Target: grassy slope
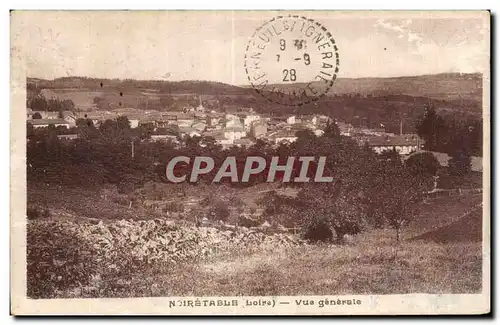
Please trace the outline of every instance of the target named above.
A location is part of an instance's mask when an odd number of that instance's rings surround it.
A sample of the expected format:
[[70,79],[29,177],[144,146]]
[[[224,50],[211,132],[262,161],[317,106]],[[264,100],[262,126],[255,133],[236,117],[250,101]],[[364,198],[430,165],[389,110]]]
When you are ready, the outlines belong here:
[[477,209],[461,218],[456,221],[432,231],[427,232],[414,238],[416,240],[431,241],[443,243],[464,242],[481,242],[482,238],[482,210],[479,206]]
[[[358,235],[353,243],[345,246],[309,246],[284,250],[277,250],[271,254],[243,252],[239,251],[203,262],[173,265],[168,268],[154,266],[143,272],[126,274],[99,284],[98,295],[119,297],[136,296],[166,296],[271,295],[325,295],[346,294],[445,293],[471,293],[481,291],[481,244],[471,235],[469,223],[464,224],[463,220],[453,223],[459,214],[482,201],[480,195],[449,197],[430,200],[412,226],[403,232],[404,242],[396,244],[393,230],[378,230]],[[443,232],[439,227],[443,225],[450,225],[445,230],[445,235],[464,236],[460,242],[444,244],[435,241],[435,235]],[[96,195],[78,210],[93,209],[109,213]],[[79,193],[65,190],[63,198],[57,199],[59,203],[69,199],[82,201]],[[31,190],[31,200],[38,199],[41,194]],[[407,239],[422,233],[427,234],[416,241]],[[65,205],[76,212],[74,203]],[[126,217],[125,210],[122,206],[122,217]],[[44,191],[43,196],[55,193]],[[112,204],[108,204],[108,209],[113,210]],[[480,219],[480,215],[475,215],[476,221]]]
[[[405,230],[404,234],[407,239],[416,234],[425,233],[419,237],[396,244],[393,230],[378,230],[358,235],[353,244],[345,246],[313,246],[277,251],[272,254],[236,254],[204,263],[186,265],[168,270],[152,270],[140,275],[130,275],[126,282],[126,290],[116,291],[115,296],[127,296],[131,295],[148,296],[190,295],[197,296],[240,295],[262,296],[273,295],[401,294],[410,293],[476,293],[481,291],[482,275],[482,250],[480,240],[481,229],[480,224],[481,214],[476,212],[458,220],[453,221],[466,210],[478,205],[481,201],[481,195],[439,198],[428,201],[411,228]],[[440,239],[451,237],[456,240],[448,242]],[[105,285],[112,289],[115,283],[111,282]]]
[[482,202],[482,194],[469,194],[460,196],[444,197],[429,199],[425,202],[420,204],[419,208],[420,212],[414,219],[404,232],[404,238],[410,238],[427,232],[432,231],[456,221],[464,212],[476,206]]
[[154,268],[140,274],[132,274],[103,284],[102,291],[104,296],[126,297],[131,296],[212,296],[235,295],[265,296],[278,295],[318,295],[373,294],[436,293],[476,293],[481,291],[481,246],[474,243],[443,245],[431,243],[404,243],[399,246],[389,240],[387,232],[371,233],[368,238],[354,246],[337,247],[331,246],[318,247],[314,246],[297,248],[266,254],[239,254],[196,264],[178,265],[168,269],[158,269]]

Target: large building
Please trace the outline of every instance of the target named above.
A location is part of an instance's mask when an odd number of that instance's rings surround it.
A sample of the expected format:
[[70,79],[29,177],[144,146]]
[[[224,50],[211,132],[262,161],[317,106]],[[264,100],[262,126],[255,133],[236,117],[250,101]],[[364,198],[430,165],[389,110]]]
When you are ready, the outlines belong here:
[[373,149],[377,153],[381,153],[385,151],[389,151],[393,150],[397,151],[401,155],[407,155],[420,150],[423,144],[423,142],[417,135],[411,134],[401,135],[396,135],[392,136],[388,135],[384,136],[371,136],[361,137],[356,140],[362,145],[367,145]]
[[270,135],[269,139],[275,144],[284,143],[291,143],[296,141],[297,140],[297,136],[296,136],[294,131],[290,130],[284,130],[284,129],[276,132]]
[[66,120],[62,119],[31,119],[33,120],[28,120],[28,124],[29,123],[35,128],[40,128],[52,126],[57,127],[61,127],[68,128],[71,126],[70,125]]

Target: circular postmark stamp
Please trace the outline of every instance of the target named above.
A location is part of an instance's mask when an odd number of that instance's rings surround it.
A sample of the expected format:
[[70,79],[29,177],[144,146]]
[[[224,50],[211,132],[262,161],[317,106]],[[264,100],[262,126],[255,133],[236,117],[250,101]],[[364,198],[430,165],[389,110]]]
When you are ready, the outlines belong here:
[[292,106],[300,106],[317,100],[326,95],[335,82],[339,68],[339,57],[338,48],[331,33],[320,23],[302,16],[294,15],[278,16],[265,23],[256,30],[247,44],[245,55],[245,69],[247,77],[252,87],[261,95],[268,100],[275,103]]

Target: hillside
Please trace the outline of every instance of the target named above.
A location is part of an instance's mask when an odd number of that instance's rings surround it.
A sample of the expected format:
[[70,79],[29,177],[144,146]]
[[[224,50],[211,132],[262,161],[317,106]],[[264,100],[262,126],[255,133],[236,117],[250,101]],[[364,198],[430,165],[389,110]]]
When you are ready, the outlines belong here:
[[[478,211],[478,217],[481,222],[481,209],[475,210],[481,205],[482,199],[482,193],[476,194],[468,194],[456,196],[430,198],[419,204],[418,211],[418,215],[410,224],[407,231],[408,236],[416,238],[420,236],[426,236],[431,233],[440,232],[444,229],[456,223],[460,224],[461,220],[468,211]],[[459,242],[461,237],[462,233],[456,235]],[[479,234],[482,232],[479,227]]]
[[423,234],[411,239],[414,240],[422,240],[427,242],[431,241],[441,243],[468,242],[481,242],[482,238],[482,211],[478,206],[478,208],[467,214],[458,220],[440,228]]
[[[180,81],[99,79],[79,77],[68,77],[49,80],[27,78],[28,98],[40,93],[47,98],[68,99],[73,101],[78,111],[109,110],[126,107],[130,107],[149,110],[172,111],[179,111],[185,108],[198,106],[201,97],[204,107],[211,110],[235,111],[243,107],[251,107],[260,113],[280,115],[285,114],[322,114],[334,117],[355,126],[368,127],[378,127],[383,123],[389,132],[399,132],[399,123],[403,120],[403,132],[414,132],[417,119],[423,114],[425,105],[434,105],[443,115],[453,115],[455,119],[482,118],[481,95],[482,91],[481,76],[477,74],[441,74],[437,75],[391,78],[338,79],[325,99],[299,107],[274,104],[257,94],[255,90],[248,86],[242,87],[216,82],[202,81]],[[300,87],[302,84],[277,86],[289,90],[294,87]]]
[[[458,219],[467,209],[481,201],[480,195],[451,197],[428,200],[423,212],[416,217],[413,230],[424,231],[424,235],[395,244],[393,229],[375,229],[355,236],[354,241],[342,246],[329,244],[306,244],[292,233],[265,233],[254,229],[226,227],[224,231],[211,227],[197,227],[183,219],[166,219],[161,215],[146,212],[150,220],[134,217],[140,210],[134,207],[128,209],[112,198],[104,199],[101,192],[28,184],[28,199],[31,204],[46,206],[50,211],[51,217],[28,221],[28,241],[27,270],[33,280],[27,283],[29,297],[48,298],[191,296],[239,295],[246,296],[361,294],[457,293],[476,293],[481,291],[482,268],[481,229],[481,209]],[[63,267],[56,267],[53,256],[57,256],[60,263]],[[82,254],[76,264],[72,254]],[[59,275],[64,278],[65,282],[55,281]],[[112,207],[104,211],[103,206]]]
[[[372,96],[376,97],[392,95],[405,95],[415,97],[425,97],[438,100],[459,100],[466,103],[481,102],[482,98],[482,78],[481,74],[443,73],[444,74],[413,76],[409,76],[386,78],[340,78],[336,80],[334,85],[330,90],[328,94],[330,96],[350,94],[365,96]],[[298,83],[291,85],[285,85],[281,84],[275,86],[285,88],[297,88],[304,87],[305,83]]]
[[[414,97],[425,97],[440,100],[482,101],[482,79],[480,74],[445,73],[447,74],[396,77],[390,78],[338,78],[327,95],[357,94],[364,96],[371,95],[376,97],[391,95],[406,95]],[[73,77],[67,77],[50,80],[27,78],[28,88],[35,85],[39,88],[58,89],[69,89],[74,88],[84,91],[110,90],[133,91],[139,92],[143,89],[155,90],[163,94],[177,95],[182,94],[223,95],[254,95],[249,86],[236,86],[218,82],[202,81],[179,81],[175,82],[158,80],[128,80]],[[281,84],[276,86],[285,89],[305,86],[299,82],[289,85]]]

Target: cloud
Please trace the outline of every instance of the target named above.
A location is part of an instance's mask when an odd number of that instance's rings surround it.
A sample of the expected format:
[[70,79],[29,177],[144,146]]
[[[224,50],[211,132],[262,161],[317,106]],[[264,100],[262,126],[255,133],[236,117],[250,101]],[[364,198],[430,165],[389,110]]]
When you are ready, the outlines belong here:
[[[195,23],[188,14],[158,13],[139,14],[121,13],[117,16],[97,12],[59,15],[57,20],[34,12],[27,15],[13,32],[22,44],[29,76],[44,78],[53,78],[70,75],[83,75],[95,77],[155,79],[181,80],[192,79],[220,81],[235,84],[248,84],[244,65],[244,56],[247,42],[262,20],[240,16],[234,23],[229,12],[214,13]],[[377,77],[436,73],[449,71],[462,72],[488,68],[488,25],[477,19],[471,20],[418,18],[412,19],[337,19],[333,15],[320,20],[334,36],[340,52],[340,68],[339,77]],[[277,65],[276,69],[285,68]]]
[[412,21],[409,19],[398,21],[389,22],[389,21],[382,19],[378,19],[375,24],[376,27],[380,27],[391,32],[395,32],[398,38],[407,40],[408,43],[418,48],[422,45],[423,38],[421,34],[411,31],[409,27]]

